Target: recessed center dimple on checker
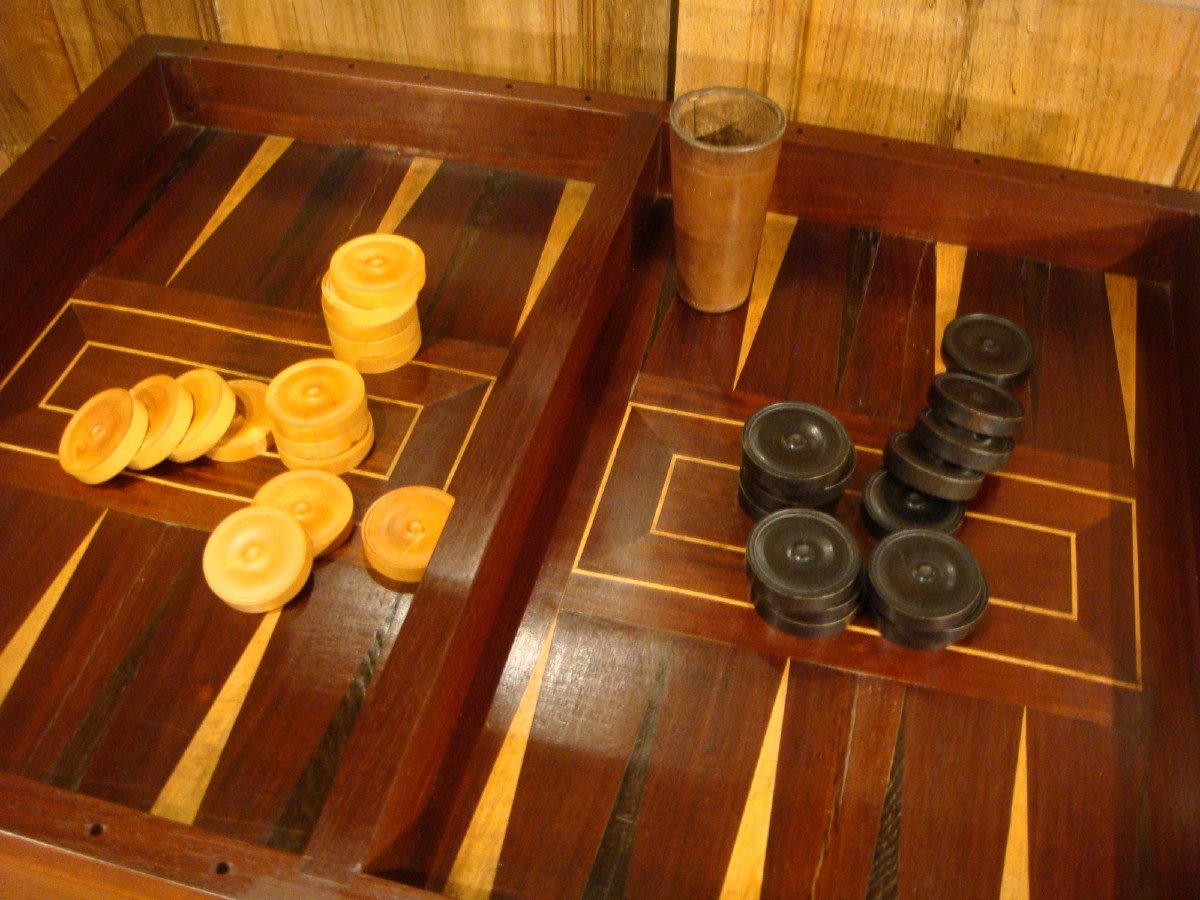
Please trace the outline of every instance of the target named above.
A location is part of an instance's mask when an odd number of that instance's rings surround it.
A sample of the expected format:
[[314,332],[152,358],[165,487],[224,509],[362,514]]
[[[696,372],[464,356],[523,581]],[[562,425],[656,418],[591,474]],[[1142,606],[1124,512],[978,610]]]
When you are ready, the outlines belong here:
[[806,564],[813,561],[817,554],[816,548],[810,541],[802,540],[794,543],[787,549],[787,555],[790,560],[803,564]]
[[808,436],[800,432],[796,432],[786,436],[782,439],[782,443],[785,449],[795,452],[807,449],[810,442]]
[[931,583],[937,578],[937,571],[934,566],[928,563],[920,563],[913,568],[912,575],[918,584],[926,585]]

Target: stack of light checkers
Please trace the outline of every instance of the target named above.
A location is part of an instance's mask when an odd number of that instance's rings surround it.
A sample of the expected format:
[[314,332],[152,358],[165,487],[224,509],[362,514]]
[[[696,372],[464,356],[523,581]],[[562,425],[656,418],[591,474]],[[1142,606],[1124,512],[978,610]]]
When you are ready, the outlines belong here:
[[353,499],[349,487],[336,476],[316,469],[285,472],[261,486],[250,506],[228,515],[214,530],[206,543],[202,564],[205,579],[214,593],[230,606],[243,612],[260,613],[278,609],[294,598],[308,581],[315,558],[330,552],[347,539],[353,527]]
[[861,604],[862,562],[859,547],[844,525],[826,513],[805,509],[785,509],[766,516],[753,529],[747,543],[746,565],[750,580],[751,598],[759,615],[775,628],[804,637],[823,637],[841,632],[858,613]]
[[281,461],[290,469],[316,469],[335,474],[351,471],[364,460],[373,446],[375,435],[362,376],[350,365],[335,359],[318,358],[299,362],[281,371],[266,389],[265,402]]
[[421,347],[421,334],[416,302],[425,278],[424,254],[415,242],[395,234],[367,234],[351,240],[340,246],[332,256],[329,269],[322,281],[322,306],[334,357],[367,374],[389,372],[409,362]]
[[894,643],[916,649],[939,649],[968,636],[975,630],[988,605],[988,585],[978,563],[964,545],[946,534],[925,530],[907,530],[891,534],[876,547],[867,569],[867,598],[882,635]]
[[110,388],[88,399],[70,419],[60,439],[58,456],[62,469],[86,484],[98,484],[111,479],[126,468],[140,472],[168,460],[182,464],[205,456],[221,463],[248,460],[270,449],[271,427],[265,408],[266,385],[249,379],[225,380],[211,369],[197,368],[176,377],[158,374],[145,379],[130,389]]
[[936,376],[929,392],[929,406],[920,412],[912,430],[892,433],[884,453],[884,465],[889,474],[875,473],[864,490],[863,507],[866,520],[878,535],[909,527],[924,527],[952,534],[962,522],[966,502],[977,494],[986,474],[1001,470],[1007,463],[1024,416],[1023,404],[1004,388],[1018,384],[1027,376],[1033,360],[1033,346],[1027,334],[1013,322],[996,316],[980,314],[956,318],[946,329],[941,351],[951,371]]
[[856,451],[845,429],[834,416],[816,406],[794,402],[777,402],[761,408],[748,418],[742,431],[742,461],[739,476],[738,499],[743,509],[756,521],[775,511],[791,508],[813,508],[831,512],[837,505],[855,469]]
[[363,520],[362,537],[366,561],[378,574],[391,581],[411,583],[420,581],[448,519],[455,500],[450,494],[432,487],[410,486],[387,492],[371,506]]

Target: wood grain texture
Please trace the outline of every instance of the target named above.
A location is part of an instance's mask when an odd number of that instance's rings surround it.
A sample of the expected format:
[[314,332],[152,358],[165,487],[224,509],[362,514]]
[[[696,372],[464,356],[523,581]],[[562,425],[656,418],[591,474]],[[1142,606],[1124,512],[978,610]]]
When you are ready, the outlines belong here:
[[1124,0],[1066,5],[1030,0],[1004,6],[909,0],[841,3],[830,0],[771,0],[745,15],[736,3],[683,0],[680,6],[675,95],[708,83],[740,84],[769,94],[799,121],[948,146],[1169,184],[1195,185],[1192,138],[1200,113],[1200,11]]
[[171,774],[151,809],[152,814],[190,825],[194,820],[243,703],[279,619],[279,611],[275,610],[261,617],[255,632]]
[[[106,506],[110,508],[0,709],[0,754],[22,775],[18,791],[0,776],[0,829],[223,893],[381,890],[359,871],[441,888],[556,616],[526,747],[494,866],[496,894],[713,893],[732,881],[785,897],[814,884],[817,893],[1000,891],[1015,829],[1024,714],[1030,893],[1173,893],[1195,880],[1196,620],[1190,433],[1195,430],[1196,250],[1182,193],[1162,207],[1138,185],[1037,169],[811,128],[790,138],[777,202],[798,217],[752,340],[743,314],[725,331],[674,314],[668,199],[650,205],[661,163],[658,113],[632,115],[614,144],[615,99],[474,80],[287,54],[156,44],[180,55],[89,115],[124,111],[71,147],[114,147],[56,172],[48,140],[0,181],[0,270],[21,282],[0,352],[23,363],[0,384],[0,550],[19,602],[0,605],[0,630],[17,630]],[[400,220],[428,228],[437,283],[423,300],[429,310],[458,292],[446,335],[403,370],[369,380],[385,445],[405,422],[434,425],[395,465],[348,476],[359,505],[389,484],[454,476],[457,512],[417,593],[397,593],[364,575],[353,539],[281,615],[189,829],[147,814],[260,622],[217,604],[198,576],[203,531],[273,468],[204,465],[90,489],[63,475],[52,454],[66,414],[106,381],[202,362],[267,378],[283,361],[324,349],[320,317],[246,296],[220,270],[223,255],[242,269],[260,236],[279,297],[310,292],[313,262],[337,230],[377,227],[401,191],[414,151],[341,142],[341,127],[440,126],[488,109],[478,157],[447,157]],[[734,501],[739,429],[748,412],[801,384],[831,397],[861,452],[851,487],[859,490],[896,415],[918,396],[906,371],[931,373],[937,307],[935,242],[965,244],[959,306],[1011,310],[1035,333],[1034,428],[973,504],[961,537],[983,563],[996,596],[976,634],[940,654],[905,650],[882,641],[865,617],[829,640],[807,641],[772,630],[748,606],[741,548],[751,525]],[[451,335],[488,297],[480,287],[489,227],[524,232],[502,278],[503,309],[480,312],[480,329],[516,328],[566,179],[601,163],[608,164],[516,342],[488,346]],[[149,219],[162,208],[165,282],[256,151],[265,132],[294,142],[188,263],[192,288],[101,276],[77,283],[109,246],[127,241],[126,265],[156,253]],[[1157,261],[1116,318],[1100,262],[1150,246]],[[239,136],[201,125],[170,128],[161,78],[214,91],[177,95],[169,108],[186,119],[188,102],[264,129]],[[356,120],[354,98],[428,98],[430,104]],[[548,122],[577,121],[599,147],[577,157],[577,134],[523,134],[546,113]],[[109,195],[122,215],[92,225],[68,198]],[[941,229],[967,200],[981,243]],[[1128,381],[1132,376],[1138,469],[1128,465]],[[852,495],[838,510],[869,550]],[[1141,352],[1129,373],[1120,341],[1132,332]],[[23,539],[45,534],[45,572]],[[731,388],[738,368],[765,386]],[[498,147],[525,140],[526,147],[497,163]]]
[[222,0],[219,6],[224,41],[293,50],[346,53],[363,58],[401,62],[652,97],[665,96],[669,6],[662,1],[645,6],[625,0],[593,0],[584,4],[520,2],[484,9],[469,3],[442,3],[430,0],[400,5],[379,0],[357,0],[353,3],[335,3],[319,0],[257,2],[253,0]]
[[539,655],[483,790],[445,886],[446,893],[459,898],[485,898],[490,895],[495,882],[496,872],[521,771],[553,639],[554,627],[553,622]]
[[140,33],[155,33],[414,64],[657,98],[709,83],[748,85],[777,99],[793,119],[1188,187],[1200,187],[1200,102],[1197,98],[1200,8],[1125,0],[1070,4],[1065,14],[1051,0],[1026,0],[1007,10],[945,2],[929,7],[911,0],[847,4],[806,0],[773,0],[746,13],[736,3],[683,0],[678,7],[678,38],[671,40],[671,3],[618,0],[541,4],[529,0],[483,10],[466,3],[306,0],[158,0],[103,2],[96,0],[22,0],[5,5],[7,41],[0,51],[0,71],[9,86],[0,121],[0,166],[17,157],[37,134]]

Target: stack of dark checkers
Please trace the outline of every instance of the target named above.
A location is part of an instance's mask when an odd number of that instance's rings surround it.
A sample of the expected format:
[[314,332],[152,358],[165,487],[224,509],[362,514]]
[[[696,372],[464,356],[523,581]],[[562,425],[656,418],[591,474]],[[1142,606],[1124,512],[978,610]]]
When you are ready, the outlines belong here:
[[957,318],[946,328],[941,350],[949,371],[935,377],[928,395],[929,405],[920,412],[911,430],[892,433],[884,452],[884,468],[872,476],[864,487],[862,509],[867,526],[881,540],[869,563],[867,597],[883,636],[896,643],[919,649],[942,648],[973,633],[987,606],[987,581],[969,550],[951,537],[963,522],[967,501],[974,497],[987,474],[1001,470],[1007,463],[1024,416],[1023,404],[1005,389],[1020,384],[1027,376],[1033,361],[1033,345],[1025,331],[1010,320],[979,313]]
[[835,417],[819,407],[797,402],[778,402],[759,409],[746,421],[742,435],[742,462],[740,471],[738,497],[742,508],[757,521],[770,513],[789,508],[805,508],[832,511],[837,505],[853,473],[856,462],[856,451],[845,429]]
[[912,430],[892,433],[883,457],[887,475],[875,475],[864,492],[863,507],[866,520],[876,534],[886,534],[904,528],[920,527],[953,534],[961,523],[966,501],[976,496],[986,474],[1001,470],[1007,463],[1024,416],[1023,404],[1004,388],[1019,384],[1027,376],[1033,360],[1033,345],[1025,331],[1007,319],[982,313],[957,318],[946,328],[941,351],[950,371],[936,376],[928,394],[929,405],[920,412]]
[[773,627],[802,637],[821,637],[838,633],[848,625],[860,609],[862,584],[862,559],[857,543],[844,525],[826,513],[807,509],[786,509],[766,515],[754,528],[747,542],[746,563],[755,610]]
[[974,631],[987,608],[988,586],[982,571],[969,550],[954,538],[939,532],[913,529],[894,533],[883,540],[874,551],[867,570],[867,599],[883,636],[894,643],[917,649],[939,649],[966,637]]

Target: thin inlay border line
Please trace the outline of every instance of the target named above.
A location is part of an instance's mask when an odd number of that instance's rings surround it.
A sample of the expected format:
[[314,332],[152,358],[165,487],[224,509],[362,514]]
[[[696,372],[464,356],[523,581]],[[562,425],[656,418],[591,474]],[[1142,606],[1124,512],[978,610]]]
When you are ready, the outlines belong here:
[[[996,597],[990,597],[988,602],[1036,614],[1073,621],[1078,621],[1078,571],[1076,541],[1076,533],[1065,530],[1039,526],[1019,520],[968,511],[966,517],[1006,524],[1014,527],[1047,532],[1066,538],[1069,543],[1071,583],[1070,612],[1048,609],[1034,605]],[[669,492],[677,461],[684,461],[726,470],[739,471],[738,466],[718,461],[673,452],[649,529],[650,534],[660,537],[729,551],[743,556],[745,552],[744,545],[731,544],[670,531],[660,527],[659,520]],[[861,492],[847,489],[844,493],[850,496],[861,496]]]
[[[47,402],[48,398],[55,392],[87,349],[94,348],[145,357],[188,366],[209,368],[215,371],[263,383],[268,383],[262,376],[182,358],[124,347],[103,342],[85,341],[84,345],[47,394],[38,405],[40,409],[69,416],[73,415],[77,410]],[[389,481],[403,453],[424,406],[413,402],[368,395],[368,399],[414,409],[415,413],[398,448],[394,453],[384,474],[356,468],[347,473],[377,480]],[[270,458],[280,458],[277,452],[268,450],[258,455]]]
[[[947,647],[949,651],[993,660],[1129,690],[1143,690],[1140,597],[1136,498],[1032,477],[1002,472],[996,475],[1129,504],[1131,516],[1132,570],[1135,682],[1022,658],[984,649],[954,644]],[[611,449],[575,554],[570,574],[745,608],[752,607],[748,601],[584,568],[581,562],[633,408],[741,427],[745,424],[740,420],[698,413],[629,400]],[[1075,563],[1077,558],[1075,540],[1071,539],[1073,616],[1077,617],[1078,584]],[[859,633],[879,636],[878,629],[853,623],[847,629]],[[655,516],[656,523],[665,499],[667,486],[665,482],[660,491]],[[857,450],[882,456],[881,449],[856,445]],[[737,468],[725,463],[714,463],[722,467]]]

